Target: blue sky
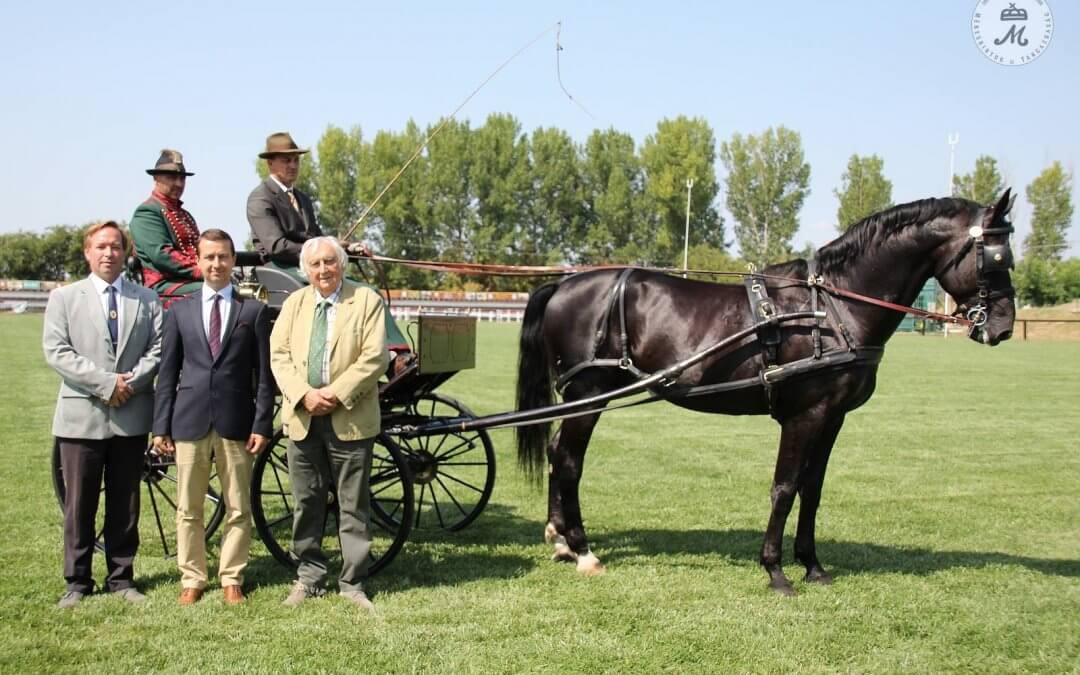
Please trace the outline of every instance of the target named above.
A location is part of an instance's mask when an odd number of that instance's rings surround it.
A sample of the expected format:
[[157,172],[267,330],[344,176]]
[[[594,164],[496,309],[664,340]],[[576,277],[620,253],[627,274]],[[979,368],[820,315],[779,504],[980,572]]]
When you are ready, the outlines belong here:
[[[8,158],[0,169],[0,231],[41,230],[52,224],[129,217],[151,188],[148,169],[163,146],[181,149],[195,174],[184,198],[202,228],[222,227],[246,239],[245,199],[257,180],[253,159],[269,132],[286,129],[303,145],[312,146],[328,124],[360,127],[369,139],[379,129],[401,130],[409,117],[425,125],[448,113],[507,56],[561,19],[563,84],[597,117],[593,119],[563,96],[556,81],[553,32],[520,56],[458,114],[478,126],[490,112],[511,112],[528,132],[543,125],[563,128],[581,142],[593,128],[613,126],[642,142],[660,119],[681,114],[705,117],[719,141],[782,124],[801,133],[812,183],[795,242],[822,244],[835,236],[836,188],[851,153],[882,155],[897,203],[947,193],[948,134],[958,132],[957,172],[969,172],[977,154],[995,155],[1009,183],[1020,191],[1054,159],[1073,170],[1080,155],[1077,84],[1080,7],[1071,0],[1049,0],[1055,24],[1051,45],[1035,62],[1018,68],[995,65],[976,49],[970,27],[976,0],[864,2],[635,2],[295,3],[261,2],[7,3],[0,9],[3,105],[0,114]],[[1016,222],[1022,238],[1031,212],[1021,194]],[[1074,255],[1080,248],[1076,226],[1068,233]]]

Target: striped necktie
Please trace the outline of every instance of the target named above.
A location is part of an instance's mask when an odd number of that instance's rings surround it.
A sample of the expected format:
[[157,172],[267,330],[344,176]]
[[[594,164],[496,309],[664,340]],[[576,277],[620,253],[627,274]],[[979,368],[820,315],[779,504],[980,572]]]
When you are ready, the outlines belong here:
[[215,361],[221,349],[221,323],[220,302],[223,297],[219,294],[214,294],[212,307],[209,320],[208,339],[211,355]]
[[286,194],[292,206],[295,211],[300,212],[300,208],[298,202],[292,189],[291,188],[286,190]]
[[320,302],[316,305],[308,355],[308,382],[310,386],[318,388],[323,386],[323,363],[326,349],[327,335],[327,313],[330,302]]

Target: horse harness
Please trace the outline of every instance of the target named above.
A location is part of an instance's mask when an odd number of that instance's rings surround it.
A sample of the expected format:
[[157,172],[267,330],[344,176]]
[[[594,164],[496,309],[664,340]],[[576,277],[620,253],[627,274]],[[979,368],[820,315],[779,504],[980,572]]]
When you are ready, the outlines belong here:
[[[771,410],[776,398],[776,386],[785,380],[826,368],[838,368],[878,364],[882,357],[884,347],[856,347],[850,332],[838,313],[832,297],[823,287],[822,278],[815,273],[815,261],[808,262],[807,284],[810,290],[813,324],[811,328],[814,355],[783,364],[778,363],[778,352],[783,340],[781,326],[786,316],[779,313],[774,302],[768,295],[764,277],[752,270],[744,279],[755,337],[761,350],[759,371],[756,376],[728,382],[704,385],[680,385],[669,373],[662,382],[659,391],[665,399],[700,396],[762,386]],[[625,304],[626,282],[635,268],[624,268],[610,290],[605,308],[597,327],[588,357],[560,374],[555,389],[561,393],[576,375],[586,369],[600,367],[616,367],[641,380],[654,376],[636,367],[630,355]],[[597,358],[596,354],[606,344],[613,311],[617,315],[618,333],[617,344],[620,354],[619,358]],[[834,333],[840,337],[844,347],[828,351],[823,351],[821,338],[822,320],[835,324]],[[819,310],[819,294],[830,308],[828,313]],[[835,321],[829,321],[829,314],[835,317]]]
[[[962,316],[971,322],[971,331],[975,331],[986,323],[989,317],[990,301],[1003,297],[1015,297],[1015,290],[1010,286],[1005,289],[990,290],[987,275],[991,273],[1007,272],[1015,267],[1012,251],[1008,242],[1000,244],[989,244],[985,242],[985,235],[1010,235],[1016,230],[1008,221],[1004,227],[984,228],[979,225],[972,226],[969,231],[970,237],[965,244],[935,276],[953,267],[958,266],[968,252],[975,249],[976,281],[977,293],[975,302],[971,305],[960,304],[953,316]],[[980,208],[973,220],[981,223],[985,210]]]

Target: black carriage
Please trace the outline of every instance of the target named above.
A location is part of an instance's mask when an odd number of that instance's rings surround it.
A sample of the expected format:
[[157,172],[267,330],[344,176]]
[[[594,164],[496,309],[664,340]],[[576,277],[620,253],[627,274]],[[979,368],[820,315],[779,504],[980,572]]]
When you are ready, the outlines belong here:
[[[458,431],[420,437],[404,437],[393,430],[443,419],[473,418],[474,414],[462,403],[435,390],[459,371],[475,366],[475,319],[463,316],[421,315],[407,329],[413,349],[404,366],[379,384],[383,431],[375,439],[370,480],[370,501],[373,526],[369,575],[386,567],[401,549],[414,528],[458,531],[473,522],[485,508],[494,486],[495,460],[491,438],[485,430]],[[251,490],[251,506],[255,529],[270,553],[285,566],[297,566],[290,551],[293,505],[286,452],[287,440],[278,426],[267,449],[255,459]],[[145,453],[142,478],[153,523],[167,557],[175,540],[176,476],[174,457],[160,454],[150,445]],[[304,286],[294,276],[271,266],[261,266],[257,253],[239,252],[237,264],[239,292],[258,298],[278,310],[288,294]],[[224,519],[224,506],[213,474],[204,509],[204,524],[208,541]],[[66,496],[57,442],[53,441],[52,472],[55,491],[62,508]],[[336,541],[336,497],[332,494],[326,527],[327,543]],[[141,271],[134,263],[128,267],[134,279],[141,279]]]

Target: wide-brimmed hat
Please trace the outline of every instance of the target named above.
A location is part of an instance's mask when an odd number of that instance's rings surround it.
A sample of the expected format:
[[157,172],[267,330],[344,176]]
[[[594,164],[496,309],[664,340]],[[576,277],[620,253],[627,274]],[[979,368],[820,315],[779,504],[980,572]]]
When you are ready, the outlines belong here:
[[268,136],[266,140],[266,150],[258,154],[260,158],[267,159],[276,155],[281,155],[304,154],[309,152],[309,149],[300,149],[288,132],[277,132]]
[[179,174],[187,176],[191,176],[195,173],[187,172],[183,162],[183,155],[178,151],[170,149],[163,149],[153,169],[147,169],[146,172],[151,175],[162,174]]

